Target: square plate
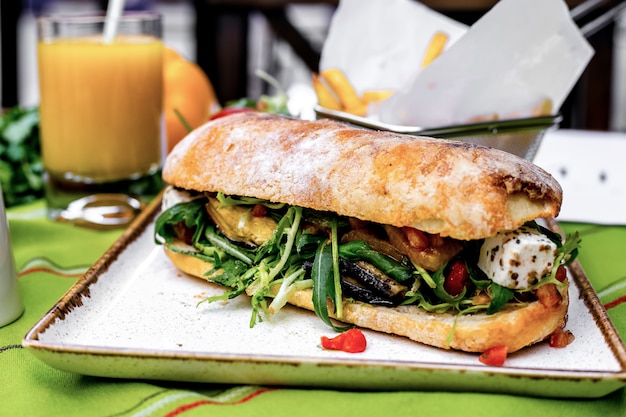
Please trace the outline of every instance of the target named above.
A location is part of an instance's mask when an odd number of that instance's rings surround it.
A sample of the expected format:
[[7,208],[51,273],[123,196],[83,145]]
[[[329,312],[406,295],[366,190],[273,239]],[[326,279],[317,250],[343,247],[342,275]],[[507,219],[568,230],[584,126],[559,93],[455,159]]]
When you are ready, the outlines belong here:
[[[362,390],[430,390],[495,392],[554,397],[600,397],[624,386],[626,382],[626,349],[578,263],[573,263],[568,272],[575,285],[570,285],[570,305],[567,329],[575,335],[575,341],[563,349],[554,349],[542,343],[510,355],[503,367],[489,367],[481,364],[476,355],[430,347],[402,338],[365,330],[368,346],[365,352],[357,354],[323,350],[320,346],[320,336],[333,336],[333,331],[311,312],[287,307],[269,320],[249,327],[251,312],[248,298],[243,296],[224,303],[198,304],[204,297],[223,293],[222,287],[182,274],[171,263],[153,239],[154,220],[161,210],[158,197],[109,249],[35,325],[24,338],[23,345],[39,359],[58,369],[93,376],[214,383],[317,387]],[[549,225],[558,230],[556,221]]]

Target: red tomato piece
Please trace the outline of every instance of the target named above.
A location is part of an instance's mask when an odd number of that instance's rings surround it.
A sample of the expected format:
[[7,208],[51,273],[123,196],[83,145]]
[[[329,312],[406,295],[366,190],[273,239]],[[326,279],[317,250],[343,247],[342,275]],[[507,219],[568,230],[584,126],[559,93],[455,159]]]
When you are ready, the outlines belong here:
[[324,349],[333,350],[339,350],[350,353],[356,353],[363,352],[366,348],[366,338],[360,329],[356,328],[353,328],[344,332],[333,338],[329,338],[325,336],[321,336],[321,344]]
[[557,305],[561,302],[562,298],[555,284],[550,283],[540,287],[535,290],[535,293],[540,303],[546,308],[551,308]]
[[454,297],[460,294],[466,286],[469,286],[470,282],[470,277],[464,262],[461,260],[457,260],[452,263],[448,269],[447,275],[444,281],[444,288],[446,292],[450,295]]
[[258,204],[254,205],[251,211],[251,215],[254,217],[262,217],[266,215],[267,211],[266,207],[261,204]]
[[479,361],[485,365],[494,366],[502,366],[506,360],[508,352],[508,348],[503,345],[498,345],[500,346],[495,346],[488,349],[479,356]]
[[563,267],[562,265],[558,267],[555,277],[558,281],[563,282],[564,282],[567,276],[567,272],[564,266]]
[[245,107],[226,107],[210,116],[209,120],[214,120],[223,117],[234,114],[248,112],[253,112],[257,110],[251,108]]
[[550,335],[549,342],[549,346],[555,348],[563,348],[572,343],[574,339],[574,335],[570,331],[566,331],[559,329],[554,332]]

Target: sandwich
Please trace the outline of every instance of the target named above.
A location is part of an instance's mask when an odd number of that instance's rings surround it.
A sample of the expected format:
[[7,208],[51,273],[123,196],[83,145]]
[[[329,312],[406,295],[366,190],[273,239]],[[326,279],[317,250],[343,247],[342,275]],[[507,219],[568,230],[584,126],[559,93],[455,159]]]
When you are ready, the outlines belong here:
[[280,311],[287,303],[311,311],[338,332],[354,326],[409,338],[425,345],[471,352],[484,352],[496,347],[511,352],[564,333],[568,306],[568,279],[565,266],[576,257],[580,240],[576,234],[565,238],[545,227],[541,220],[558,216],[563,194],[557,180],[538,166],[506,152],[462,142],[396,134],[365,129],[330,120],[309,121],[264,113],[248,112],[213,120],[193,131],[176,146],[165,160],[162,176],[167,185],[163,195],[162,210],[155,224],[155,240],[180,271],[225,287],[221,295],[208,298],[209,302],[247,296],[251,300],[251,327]]

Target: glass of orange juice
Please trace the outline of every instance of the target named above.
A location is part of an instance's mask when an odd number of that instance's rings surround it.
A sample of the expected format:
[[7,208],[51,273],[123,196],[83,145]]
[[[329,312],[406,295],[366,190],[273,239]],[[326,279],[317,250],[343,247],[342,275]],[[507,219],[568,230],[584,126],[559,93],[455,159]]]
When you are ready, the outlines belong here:
[[105,16],[77,15],[41,17],[38,21],[38,64],[40,91],[40,128],[42,157],[45,170],[47,204],[49,217],[60,220],[74,220],[77,201],[90,201],[80,207],[86,210],[97,208],[99,216],[86,216],[92,219],[101,218],[104,224],[126,224],[129,204],[134,211],[137,207],[128,201],[143,201],[161,190],[160,171],[165,148],[162,115],[162,65],[161,16],[155,13],[142,12],[122,15],[113,39],[103,39]]

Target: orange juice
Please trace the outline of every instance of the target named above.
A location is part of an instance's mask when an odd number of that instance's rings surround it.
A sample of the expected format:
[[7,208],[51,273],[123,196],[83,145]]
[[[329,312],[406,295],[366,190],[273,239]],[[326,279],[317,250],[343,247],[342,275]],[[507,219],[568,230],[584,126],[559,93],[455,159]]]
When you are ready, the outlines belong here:
[[120,35],[110,44],[103,43],[101,37],[58,38],[50,42],[40,41],[38,45],[38,58],[41,100],[40,105],[42,158],[48,175],[61,179],[79,182],[96,183],[114,182],[144,175],[159,169],[163,145],[161,137],[162,91],[162,42],[156,37],[140,35]]

